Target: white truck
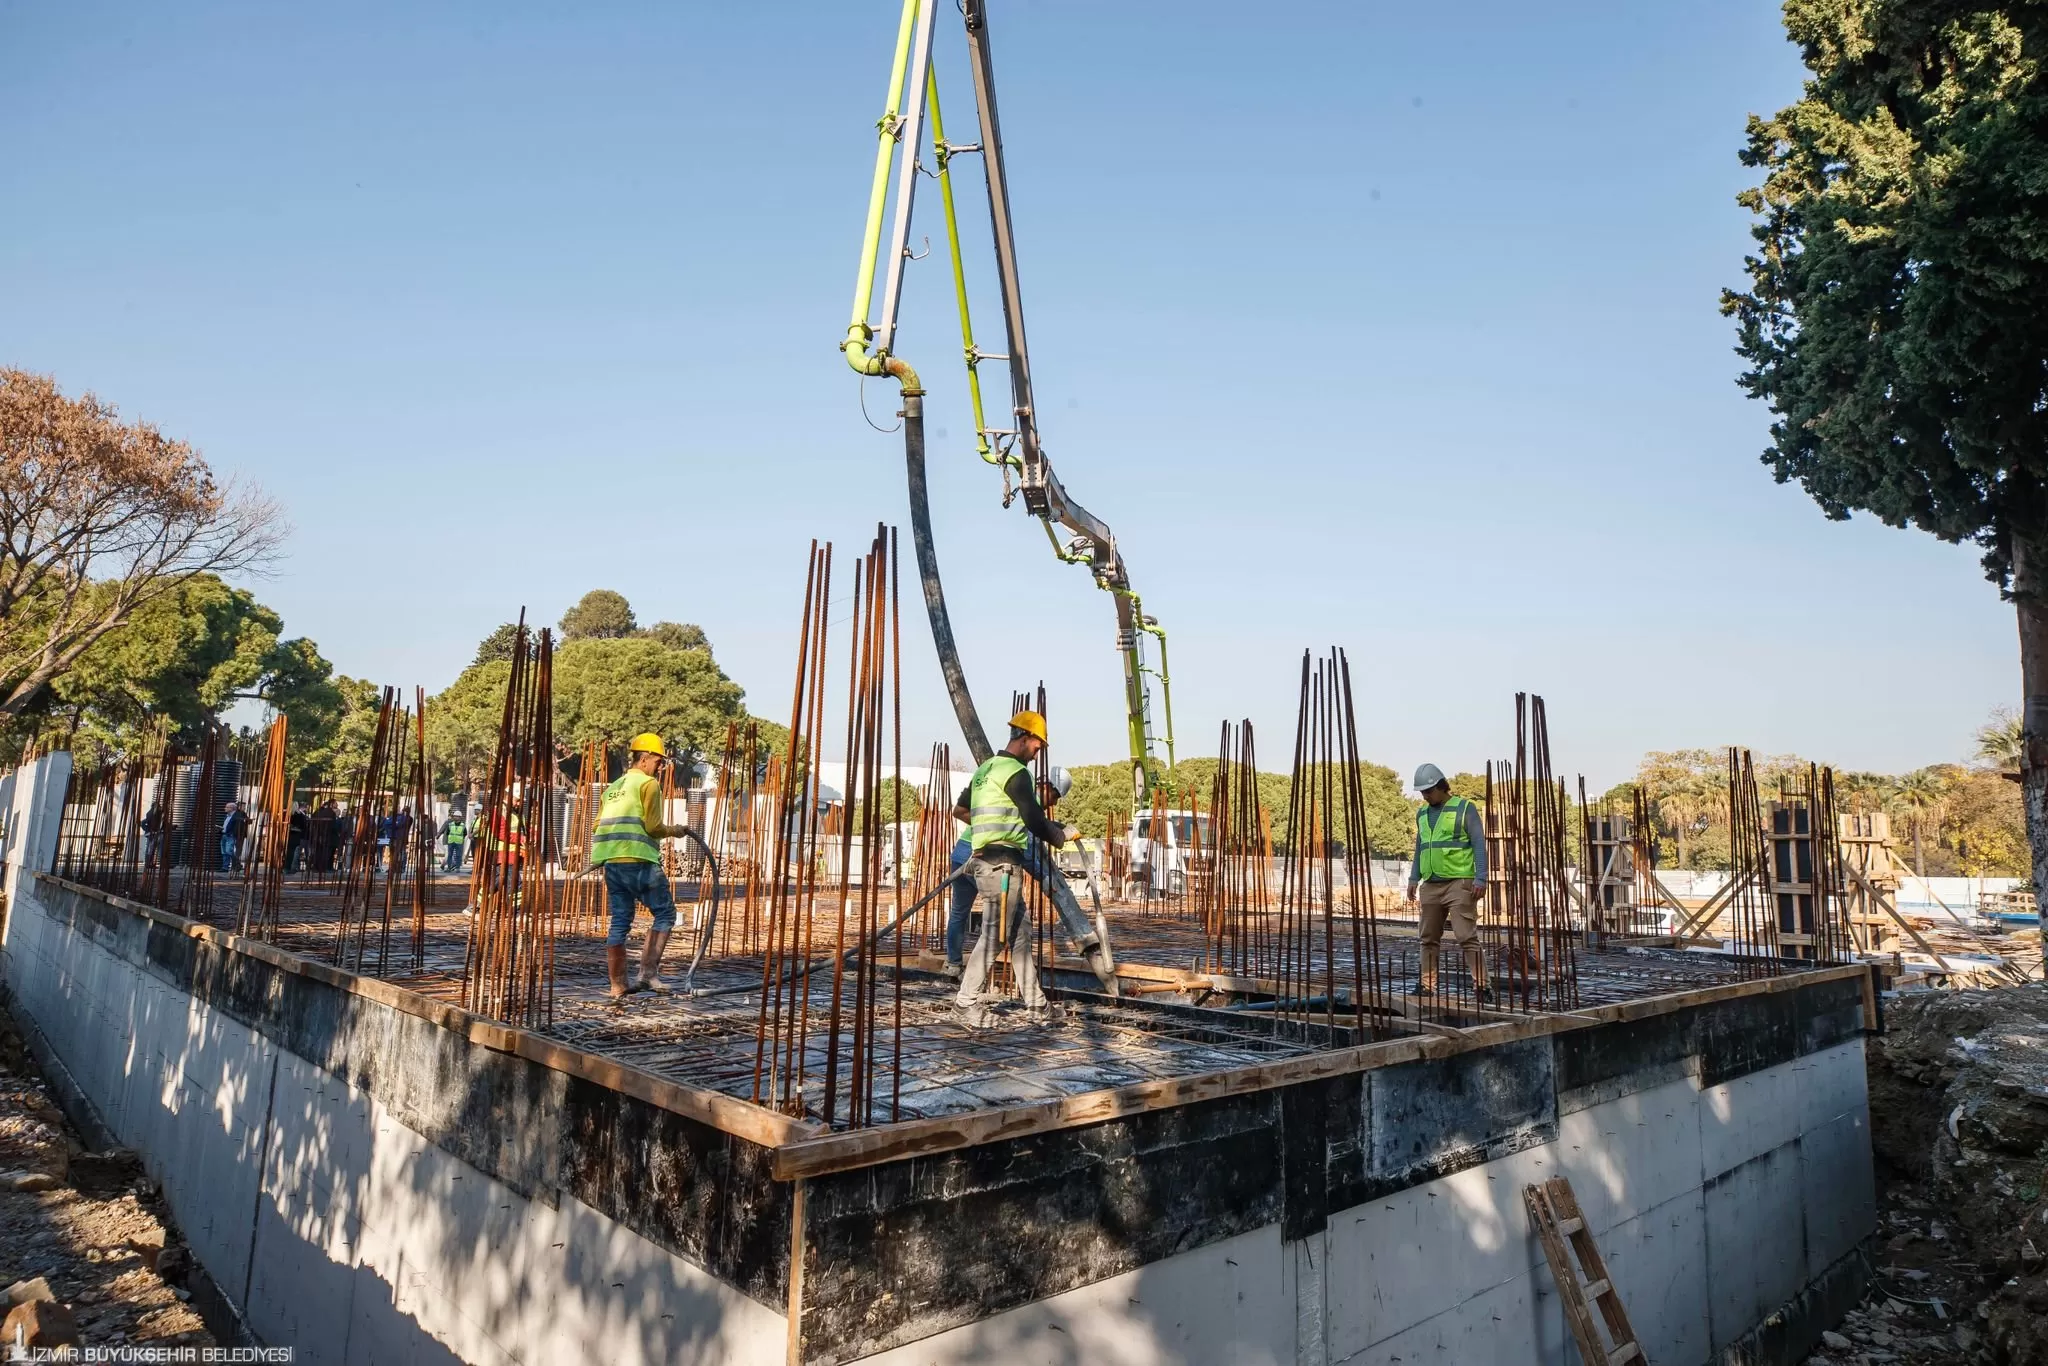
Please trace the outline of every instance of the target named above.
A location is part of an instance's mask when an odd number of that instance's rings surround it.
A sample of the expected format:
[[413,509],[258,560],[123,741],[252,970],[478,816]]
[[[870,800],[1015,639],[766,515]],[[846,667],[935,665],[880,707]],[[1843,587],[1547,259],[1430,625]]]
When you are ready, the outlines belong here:
[[1180,809],[1142,812],[1132,818],[1126,846],[1128,854],[1121,892],[1127,898],[1179,897],[1187,893],[1191,859],[1198,858],[1206,862],[1213,852],[1213,833],[1209,814]]

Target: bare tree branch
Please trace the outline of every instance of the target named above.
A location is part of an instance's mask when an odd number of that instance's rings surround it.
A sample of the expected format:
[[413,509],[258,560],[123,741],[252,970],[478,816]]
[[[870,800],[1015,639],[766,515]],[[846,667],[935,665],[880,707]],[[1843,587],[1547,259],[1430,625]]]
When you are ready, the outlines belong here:
[[123,423],[114,409],[90,394],[69,400],[48,377],[0,368],[0,720],[18,713],[100,639],[126,622],[135,610],[200,574],[261,573],[271,564],[288,529],[276,504],[252,486],[218,482],[198,452],[145,423]]

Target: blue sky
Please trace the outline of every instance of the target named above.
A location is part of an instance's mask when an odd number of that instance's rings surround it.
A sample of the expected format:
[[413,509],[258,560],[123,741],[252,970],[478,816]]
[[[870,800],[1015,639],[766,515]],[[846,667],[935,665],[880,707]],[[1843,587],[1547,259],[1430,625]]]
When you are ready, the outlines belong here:
[[[1737,743],[1871,769],[1964,757],[1975,726],[2018,691],[2013,622],[1970,551],[1861,519],[1834,525],[1757,463],[1768,415],[1741,395],[1717,291],[1740,280],[1743,119],[1794,99],[1802,73],[1771,3],[1117,4],[992,0],[994,37],[1043,435],[1068,488],[1115,527],[1148,605],[1170,628],[1182,754],[1211,753],[1219,720],[1252,716],[1282,764],[1302,648],[1349,648],[1365,748],[1404,772],[1425,759],[1465,769],[1508,746],[1515,690],[1548,696],[1557,768],[1614,782],[1648,749]],[[287,559],[257,592],[349,674],[443,687],[486,631],[522,606],[548,621],[591,586],[624,591],[642,618],[698,621],[761,711],[785,708],[806,544],[815,535],[852,554],[905,507],[899,439],[872,431],[839,353],[894,22],[894,0],[730,6],[609,3],[290,6],[1,4],[0,362],[41,370],[155,422],[280,498],[296,526]],[[1014,688],[1047,683],[1059,758],[1114,759],[1122,738],[1109,602],[1048,548],[971,452],[950,285],[938,257],[912,268],[899,348],[928,378],[938,544],[969,676],[992,721]],[[906,602],[906,748],[953,735],[923,621]],[[977,181],[963,197],[982,336],[1001,336]],[[939,17],[947,108],[962,131],[972,108],[952,6]],[[919,232],[937,234],[937,196],[925,195]],[[870,384],[867,405],[886,424],[891,395]]]

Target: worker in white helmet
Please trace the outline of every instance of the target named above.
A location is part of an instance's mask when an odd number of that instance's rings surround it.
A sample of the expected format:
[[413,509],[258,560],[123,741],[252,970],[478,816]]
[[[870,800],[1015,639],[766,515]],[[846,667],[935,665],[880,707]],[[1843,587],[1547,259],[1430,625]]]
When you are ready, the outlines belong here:
[[1483,818],[1476,803],[1451,794],[1448,780],[1436,765],[1425,763],[1416,770],[1413,781],[1426,803],[1417,812],[1416,847],[1406,894],[1409,903],[1419,902],[1420,975],[1410,994],[1432,997],[1437,989],[1440,943],[1447,919],[1468,964],[1475,993],[1480,1002],[1493,999],[1484,952],[1479,940],[1477,910],[1487,882],[1486,843]]

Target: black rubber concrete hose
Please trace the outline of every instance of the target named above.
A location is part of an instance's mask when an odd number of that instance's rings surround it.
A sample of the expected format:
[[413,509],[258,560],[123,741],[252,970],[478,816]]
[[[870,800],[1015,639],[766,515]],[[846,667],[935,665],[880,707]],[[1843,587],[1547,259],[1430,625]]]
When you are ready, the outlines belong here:
[[939,575],[931,527],[926,475],[922,392],[906,389],[903,393],[903,417],[913,542],[934,642],[953,707],[971,753],[977,765],[990,758],[992,750],[977,713],[961,666]]

